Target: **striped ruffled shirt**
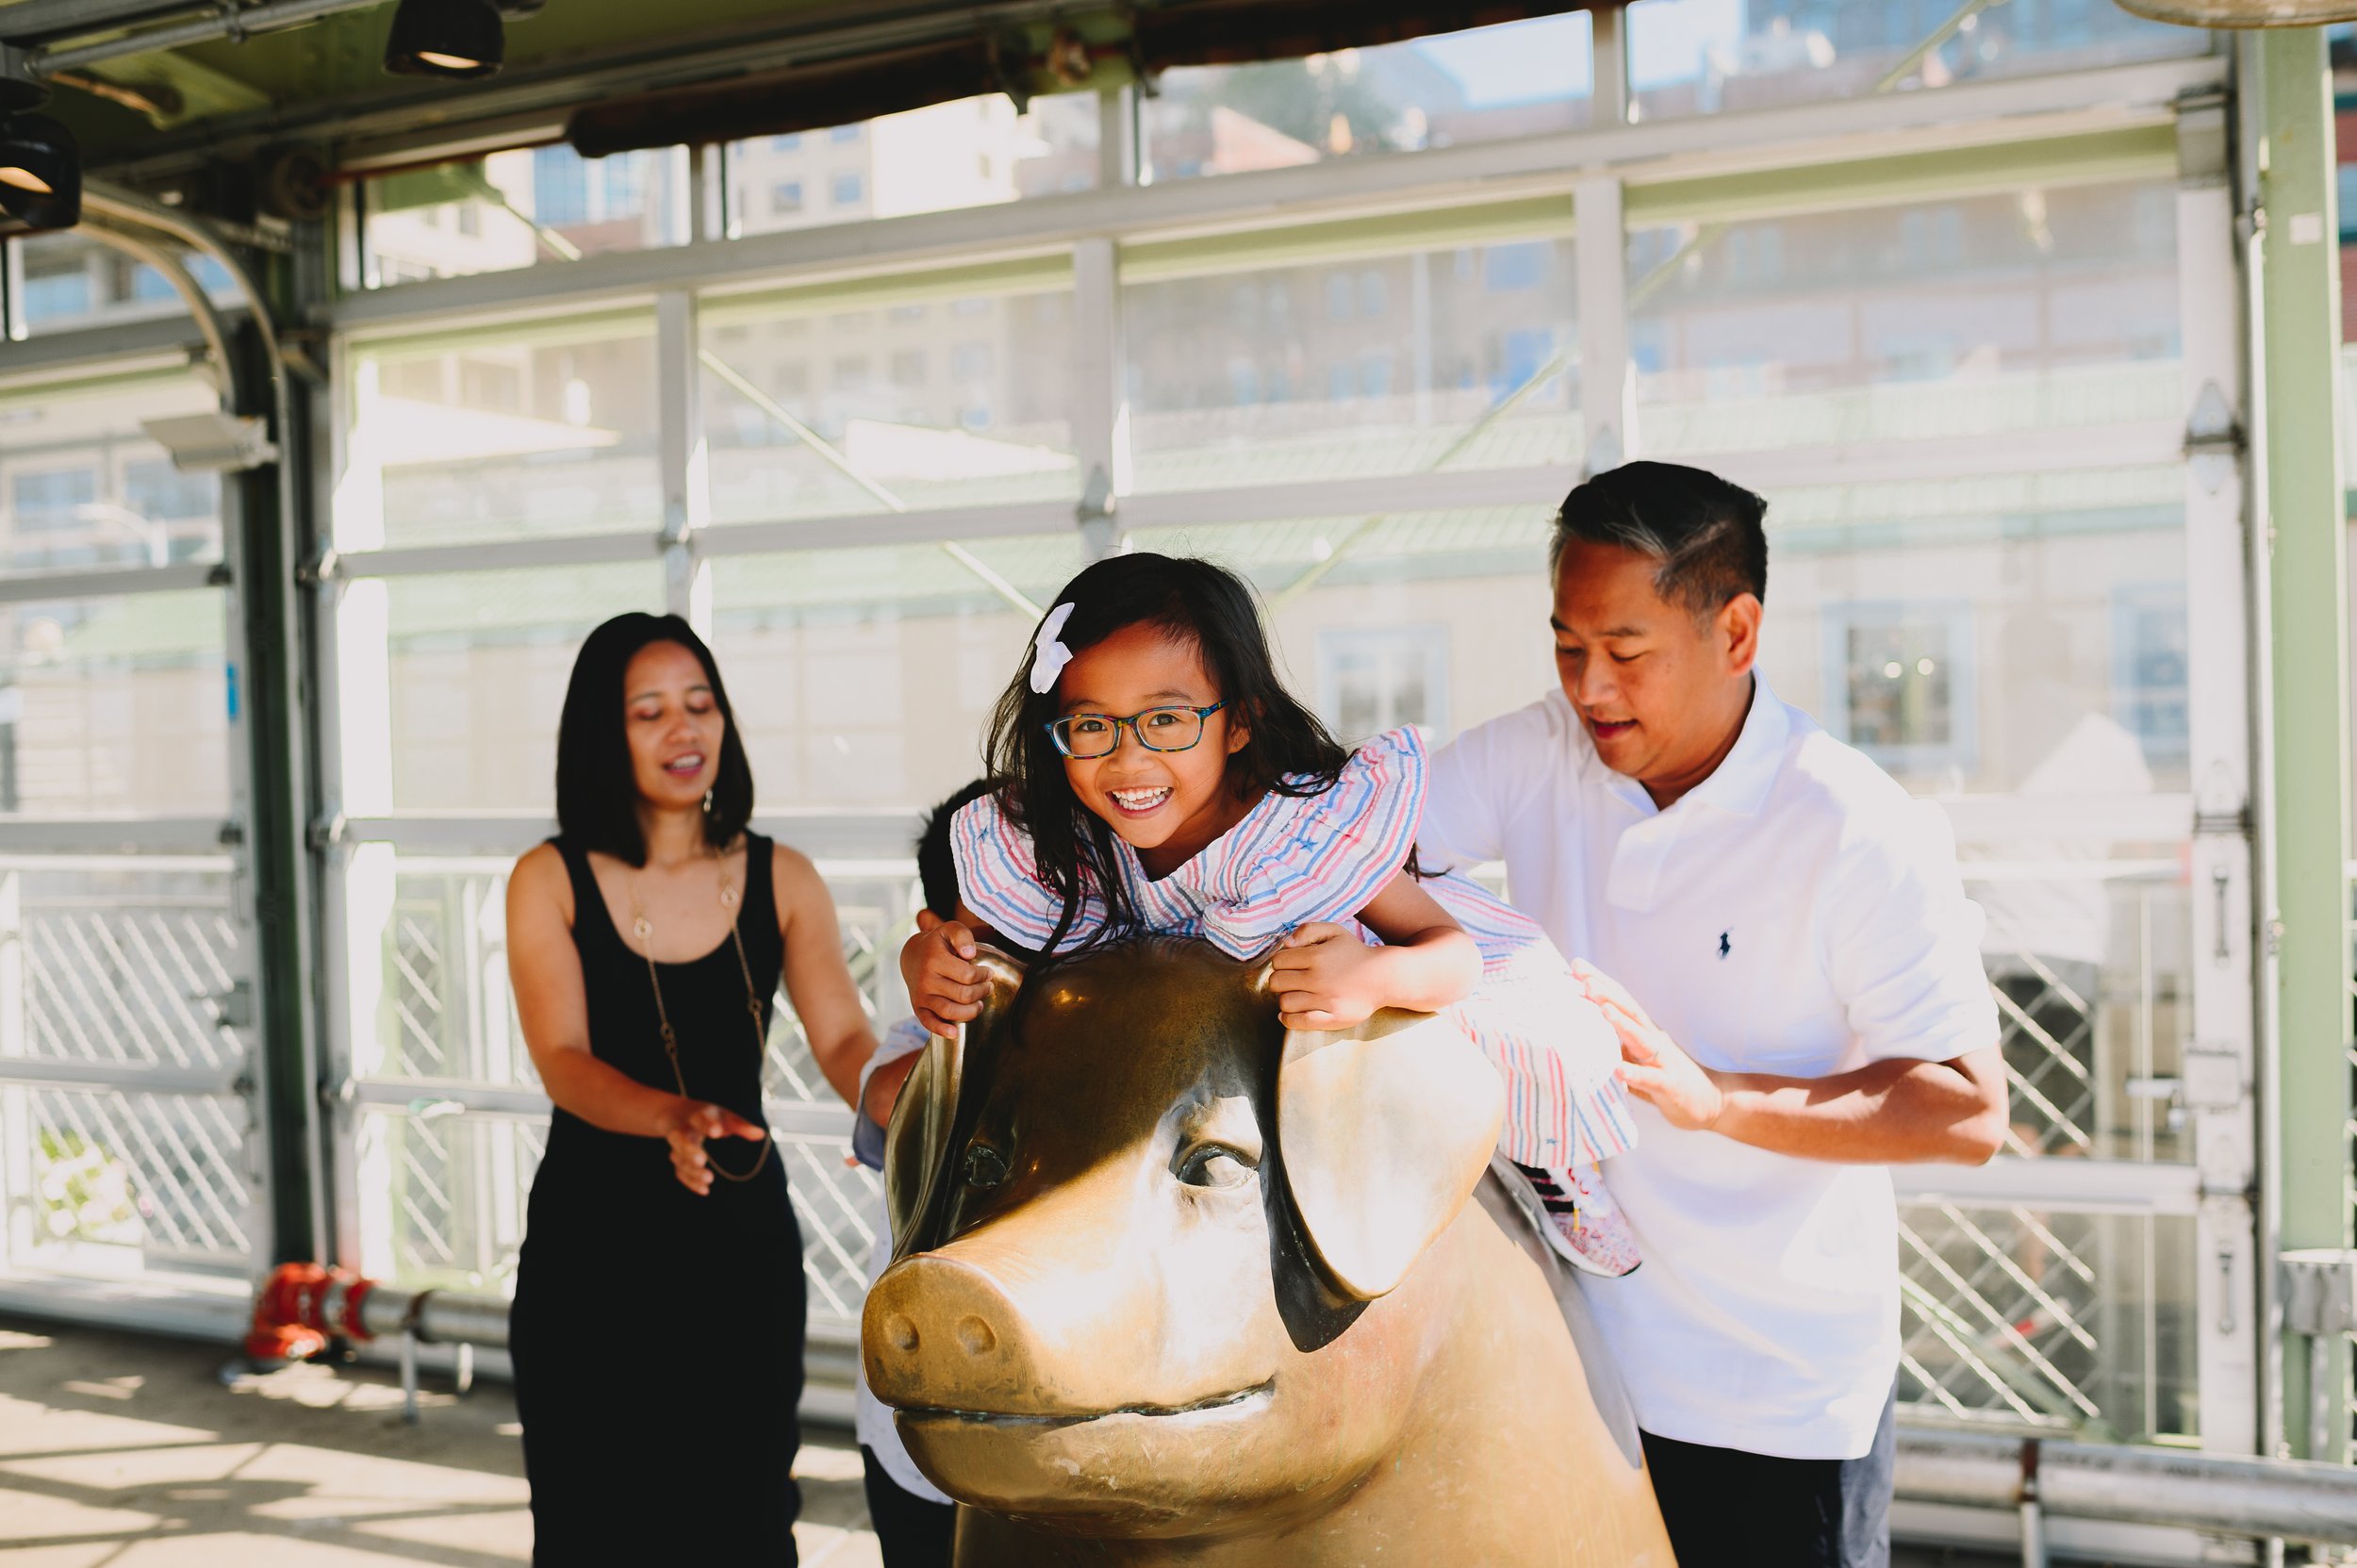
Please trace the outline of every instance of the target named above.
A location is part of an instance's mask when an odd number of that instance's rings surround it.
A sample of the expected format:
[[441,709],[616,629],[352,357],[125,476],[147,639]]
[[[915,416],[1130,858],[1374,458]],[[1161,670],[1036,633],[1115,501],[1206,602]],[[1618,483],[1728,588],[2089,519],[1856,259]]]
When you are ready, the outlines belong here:
[[[1158,934],[1198,936],[1240,962],[1261,957],[1294,929],[1314,922],[1341,923],[1374,940],[1355,917],[1403,867],[1415,842],[1425,800],[1426,753],[1412,728],[1376,736],[1357,749],[1328,789],[1310,796],[1265,795],[1238,823],[1165,878],[1148,877],[1131,846],[1113,838],[1114,869],[1146,930]],[[1442,871],[1419,883],[1474,938],[1485,961],[1482,982],[1448,1014],[1489,1056],[1505,1078],[1510,1104],[1500,1145],[1514,1161],[1553,1167],[1591,1163],[1631,1146],[1636,1135],[1615,1071],[1620,1058],[1617,1036],[1540,927],[1460,872]],[[951,831],[962,900],[974,915],[1014,944],[1045,950],[1063,913],[1063,901],[1041,883],[1029,838],[1008,822],[996,798],[984,796],[959,811]],[[1109,917],[1102,899],[1085,891],[1058,950],[1071,950],[1103,933]]]

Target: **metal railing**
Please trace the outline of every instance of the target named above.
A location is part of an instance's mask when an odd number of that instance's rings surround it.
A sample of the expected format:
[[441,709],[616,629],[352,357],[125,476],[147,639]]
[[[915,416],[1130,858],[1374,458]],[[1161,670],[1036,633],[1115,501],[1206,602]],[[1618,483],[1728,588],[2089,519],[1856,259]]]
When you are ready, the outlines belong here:
[[16,858],[0,865],[0,1203],[7,1220],[1,1256],[9,1271],[118,1279],[164,1275],[244,1279],[256,1261],[258,1171],[245,1039],[234,1021],[243,995],[226,863],[206,857]]
[[[2189,1434],[2195,1430],[2193,1220],[2183,1213],[2074,1211],[2068,1203],[1983,1205],[1946,1199],[1902,1205],[1902,1400],[1932,1417],[2096,1440]],[[2189,1156],[2176,1088],[2188,997],[2186,890],[2173,863],[2063,860],[2046,864],[1966,864],[1967,879],[1989,917],[1985,946],[2013,1106],[2006,1156],[2024,1160],[2167,1164]]]

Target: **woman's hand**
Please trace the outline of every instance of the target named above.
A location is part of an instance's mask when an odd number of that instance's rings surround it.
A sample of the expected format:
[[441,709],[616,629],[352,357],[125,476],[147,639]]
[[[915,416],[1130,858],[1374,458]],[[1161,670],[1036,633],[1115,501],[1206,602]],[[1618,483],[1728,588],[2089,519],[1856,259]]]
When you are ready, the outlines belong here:
[[975,961],[979,952],[975,933],[962,921],[946,920],[927,909],[916,916],[917,931],[903,947],[900,965],[915,1017],[932,1035],[954,1036],[957,1025],[980,1015],[980,1003],[989,993],[988,977]]
[[1284,938],[1274,954],[1271,985],[1278,997],[1281,1021],[1290,1029],[1329,1031],[1352,1028],[1390,1002],[1383,982],[1389,949],[1367,947],[1343,926],[1327,922],[1314,922],[1299,927]]
[[701,1196],[708,1194],[715,1179],[704,1145],[707,1138],[736,1137],[758,1143],[768,1138],[766,1130],[716,1104],[680,1097],[661,1118],[661,1134],[667,1141],[675,1175],[682,1184]]

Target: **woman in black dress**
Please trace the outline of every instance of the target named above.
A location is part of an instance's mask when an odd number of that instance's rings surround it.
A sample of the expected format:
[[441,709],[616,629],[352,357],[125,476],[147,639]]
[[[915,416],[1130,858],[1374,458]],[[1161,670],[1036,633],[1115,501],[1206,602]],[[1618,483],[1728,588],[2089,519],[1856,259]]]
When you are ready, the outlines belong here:
[[781,978],[823,1073],[848,1097],[873,1041],[840,949],[832,900],[806,857],[744,830],[752,809],[752,778],[712,654],[679,618],[626,614],[595,630],[577,657],[560,724],[557,773],[558,836],[518,861],[506,901],[509,965],[525,1041],[556,1109],[530,1200],[510,1335],[536,1530],[535,1563],[550,1568],[624,1563],[792,1564],[805,1304],[800,1244],[783,1162],[763,1121],[760,1084],[768,1012]]

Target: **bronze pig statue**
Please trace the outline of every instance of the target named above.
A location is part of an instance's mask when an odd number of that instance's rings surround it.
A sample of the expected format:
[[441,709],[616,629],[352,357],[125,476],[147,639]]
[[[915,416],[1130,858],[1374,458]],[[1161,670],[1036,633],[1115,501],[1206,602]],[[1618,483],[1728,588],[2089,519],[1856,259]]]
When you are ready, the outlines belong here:
[[1532,1568],[1674,1568],[1626,1411],[1608,1375],[1591,1383],[1578,1349],[1576,1297],[1514,1209],[1484,1180],[1503,1111],[1500,1083],[1478,1051],[1440,1019],[1384,1013],[1348,1033],[1287,1033],[1260,966],[1237,964],[1204,944],[1153,939],[1045,966],[1030,985],[1014,961],[985,949],[992,992],[958,1040],[935,1040],[902,1091],[885,1157],[897,1259],[869,1295],[863,1328],[865,1369],[918,1466],[959,1501],[958,1568],[1135,1563],[1319,1568],[1382,1563]]

